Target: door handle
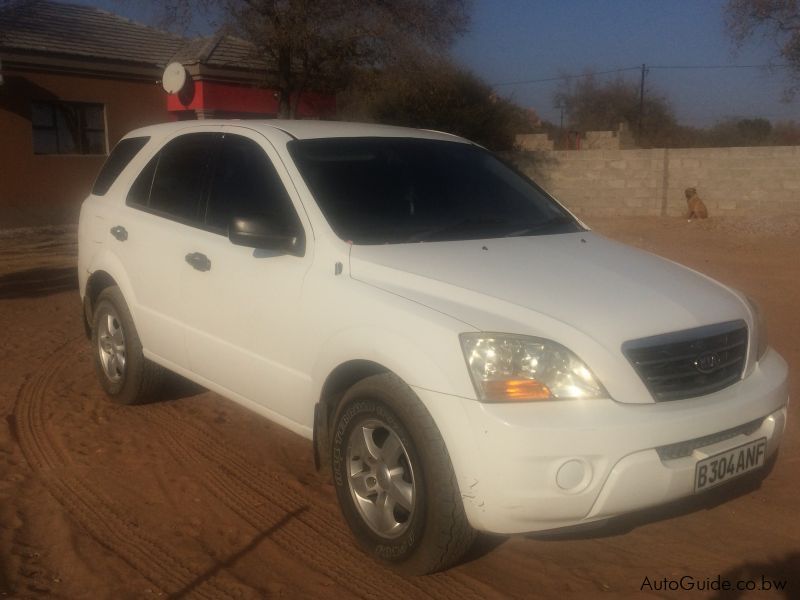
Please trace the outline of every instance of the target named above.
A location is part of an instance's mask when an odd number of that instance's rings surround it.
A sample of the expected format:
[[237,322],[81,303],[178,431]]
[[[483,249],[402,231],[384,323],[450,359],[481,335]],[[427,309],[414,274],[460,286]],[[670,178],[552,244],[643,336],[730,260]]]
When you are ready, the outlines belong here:
[[128,236],[127,230],[122,226],[117,225],[117,226],[111,228],[110,231],[111,235],[121,242],[127,240]]
[[185,258],[186,262],[190,265],[195,269],[202,272],[209,271],[211,268],[211,262],[209,258],[203,254],[196,252],[186,254]]

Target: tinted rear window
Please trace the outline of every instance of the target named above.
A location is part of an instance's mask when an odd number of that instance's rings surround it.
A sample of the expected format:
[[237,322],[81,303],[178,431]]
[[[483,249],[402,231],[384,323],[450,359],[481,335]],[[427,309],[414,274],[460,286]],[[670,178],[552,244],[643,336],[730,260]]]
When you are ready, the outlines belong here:
[[130,205],[137,205],[143,207],[147,207],[149,202],[150,193],[155,172],[160,155],[156,155],[146,166],[138,176],[132,185],[128,193],[126,202]]
[[182,221],[193,222],[202,221],[200,210],[212,160],[219,134],[213,133],[194,133],[180,136],[167,144],[159,153],[158,162],[149,195],[149,208]]
[[149,137],[135,137],[121,140],[115,147],[102,168],[96,180],[92,189],[92,194],[102,196],[107,192],[124,169],[149,140]]
[[191,225],[201,225],[203,220],[204,198],[220,134],[204,132],[183,135],[174,139],[165,145],[149,162],[142,170],[133,183],[127,195],[126,203],[159,215]]

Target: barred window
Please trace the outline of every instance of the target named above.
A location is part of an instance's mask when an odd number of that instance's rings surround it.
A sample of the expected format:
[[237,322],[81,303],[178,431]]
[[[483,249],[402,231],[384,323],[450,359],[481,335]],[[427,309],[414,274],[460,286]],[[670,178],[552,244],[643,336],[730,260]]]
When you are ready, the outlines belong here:
[[31,118],[33,130],[33,146],[35,154],[75,154],[102,155],[106,154],[106,140],[104,106],[100,104],[69,102],[31,102]]

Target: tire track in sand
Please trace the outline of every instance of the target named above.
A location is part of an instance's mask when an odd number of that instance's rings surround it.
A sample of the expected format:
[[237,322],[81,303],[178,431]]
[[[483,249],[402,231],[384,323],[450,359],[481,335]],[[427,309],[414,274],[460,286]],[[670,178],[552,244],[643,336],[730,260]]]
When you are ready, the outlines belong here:
[[[50,435],[43,409],[54,388],[70,368],[79,345],[83,338],[79,336],[68,341],[59,347],[30,375],[17,394],[14,416],[16,431],[21,449],[33,472],[40,477],[47,489],[81,527],[100,544],[122,559],[161,590],[170,593],[191,586],[207,567],[188,565],[178,557],[179,553],[143,531],[110,500],[97,490],[91,488],[71,467],[71,460],[56,438]],[[197,597],[212,599],[241,597],[232,593],[228,586],[215,578],[204,582],[192,590]]]
[[[174,406],[165,403],[137,407],[135,413],[156,429],[169,452],[178,463],[198,469],[204,475],[198,482],[227,507],[257,531],[268,530],[291,514],[294,518],[272,532],[269,538],[278,546],[317,572],[326,575],[357,598],[393,598],[428,597],[460,599],[483,598],[492,592],[476,581],[463,582],[456,576],[442,573],[422,578],[406,578],[372,563],[354,544],[351,534],[331,508],[297,492],[275,473],[266,473],[246,458],[246,454],[218,441],[218,433],[203,422],[189,419]],[[70,340],[54,351],[29,378],[18,393],[14,419],[22,451],[32,468],[43,480],[51,493],[76,521],[99,543],[121,558],[155,585],[168,593],[190,588],[197,597],[214,598],[234,597],[231,592],[240,586],[232,580],[225,586],[225,572],[196,586],[197,578],[208,566],[190,566],[178,558],[180,554],[136,526],[117,504],[92,488],[72,470],[70,457],[57,438],[49,434],[43,409],[47,398],[57,393],[58,382],[70,377],[69,370],[84,338],[79,336]],[[370,585],[363,577],[364,569],[380,569],[380,586]]]
[[[175,459],[191,468],[192,473],[198,471],[205,473],[202,485],[232,511],[257,530],[261,530],[286,514],[308,507],[285,527],[273,534],[270,539],[315,570],[328,576],[355,596],[365,598],[393,598],[426,597],[461,599],[482,599],[493,593],[488,589],[477,591],[483,585],[471,579],[468,585],[449,573],[441,573],[421,578],[406,578],[372,563],[354,544],[351,533],[329,507],[297,493],[278,474],[266,472],[250,461],[243,452],[219,440],[218,433],[203,423],[189,418],[173,405],[152,405],[145,418],[161,433],[167,446]],[[380,569],[380,587],[370,589],[358,575],[366,569]]]

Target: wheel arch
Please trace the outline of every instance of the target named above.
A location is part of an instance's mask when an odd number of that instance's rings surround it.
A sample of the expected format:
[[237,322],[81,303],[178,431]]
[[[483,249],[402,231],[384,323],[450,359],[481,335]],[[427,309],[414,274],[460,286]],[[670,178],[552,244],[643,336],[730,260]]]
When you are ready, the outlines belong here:
[[83,301],[84,315],[84,327],[87,339],[91,339],[91,325],[97,300],[101,292],[109,287],[118,285],[116,281],[106,270],[97,270],[92,273],[87,280]]
[[[443,329],[438,330],[443,336],[429,337],[423,343],[399,331],[383,327],[379,328],[358,327],[341,330],[321,347],[316,363],[312,370],[312,381],[319,382],[313,397],[317,399],[314,407],[312,433],[315,463],[318,468],[327,464],[329,447],[329,426],[339,401],[346,390],[360,380],[375,374],[387,372],[392,373],[409,386],[463,396],[468,395],[473,388],[463,361],[457,334]],[[437,412],[426,406],[431,414]]]
[[119,287],[135,320],[135,304],[132,286],[119,259],[110,252],[104,252],[96,257],[88,269],[89,274],[83,292],[84,326],[87,335],[91,337],[91,322],[97,297],[105,289],[111,286]]
[[317,471],[329,463],[329,428],[338,406],[345,392],[359,381],[376,374],[392,372],[388,367],[374,361],[363,359],[353,359],[340,364],[330,372],[322,385],[318,400],[314,410],[313,440],[314,463]]

